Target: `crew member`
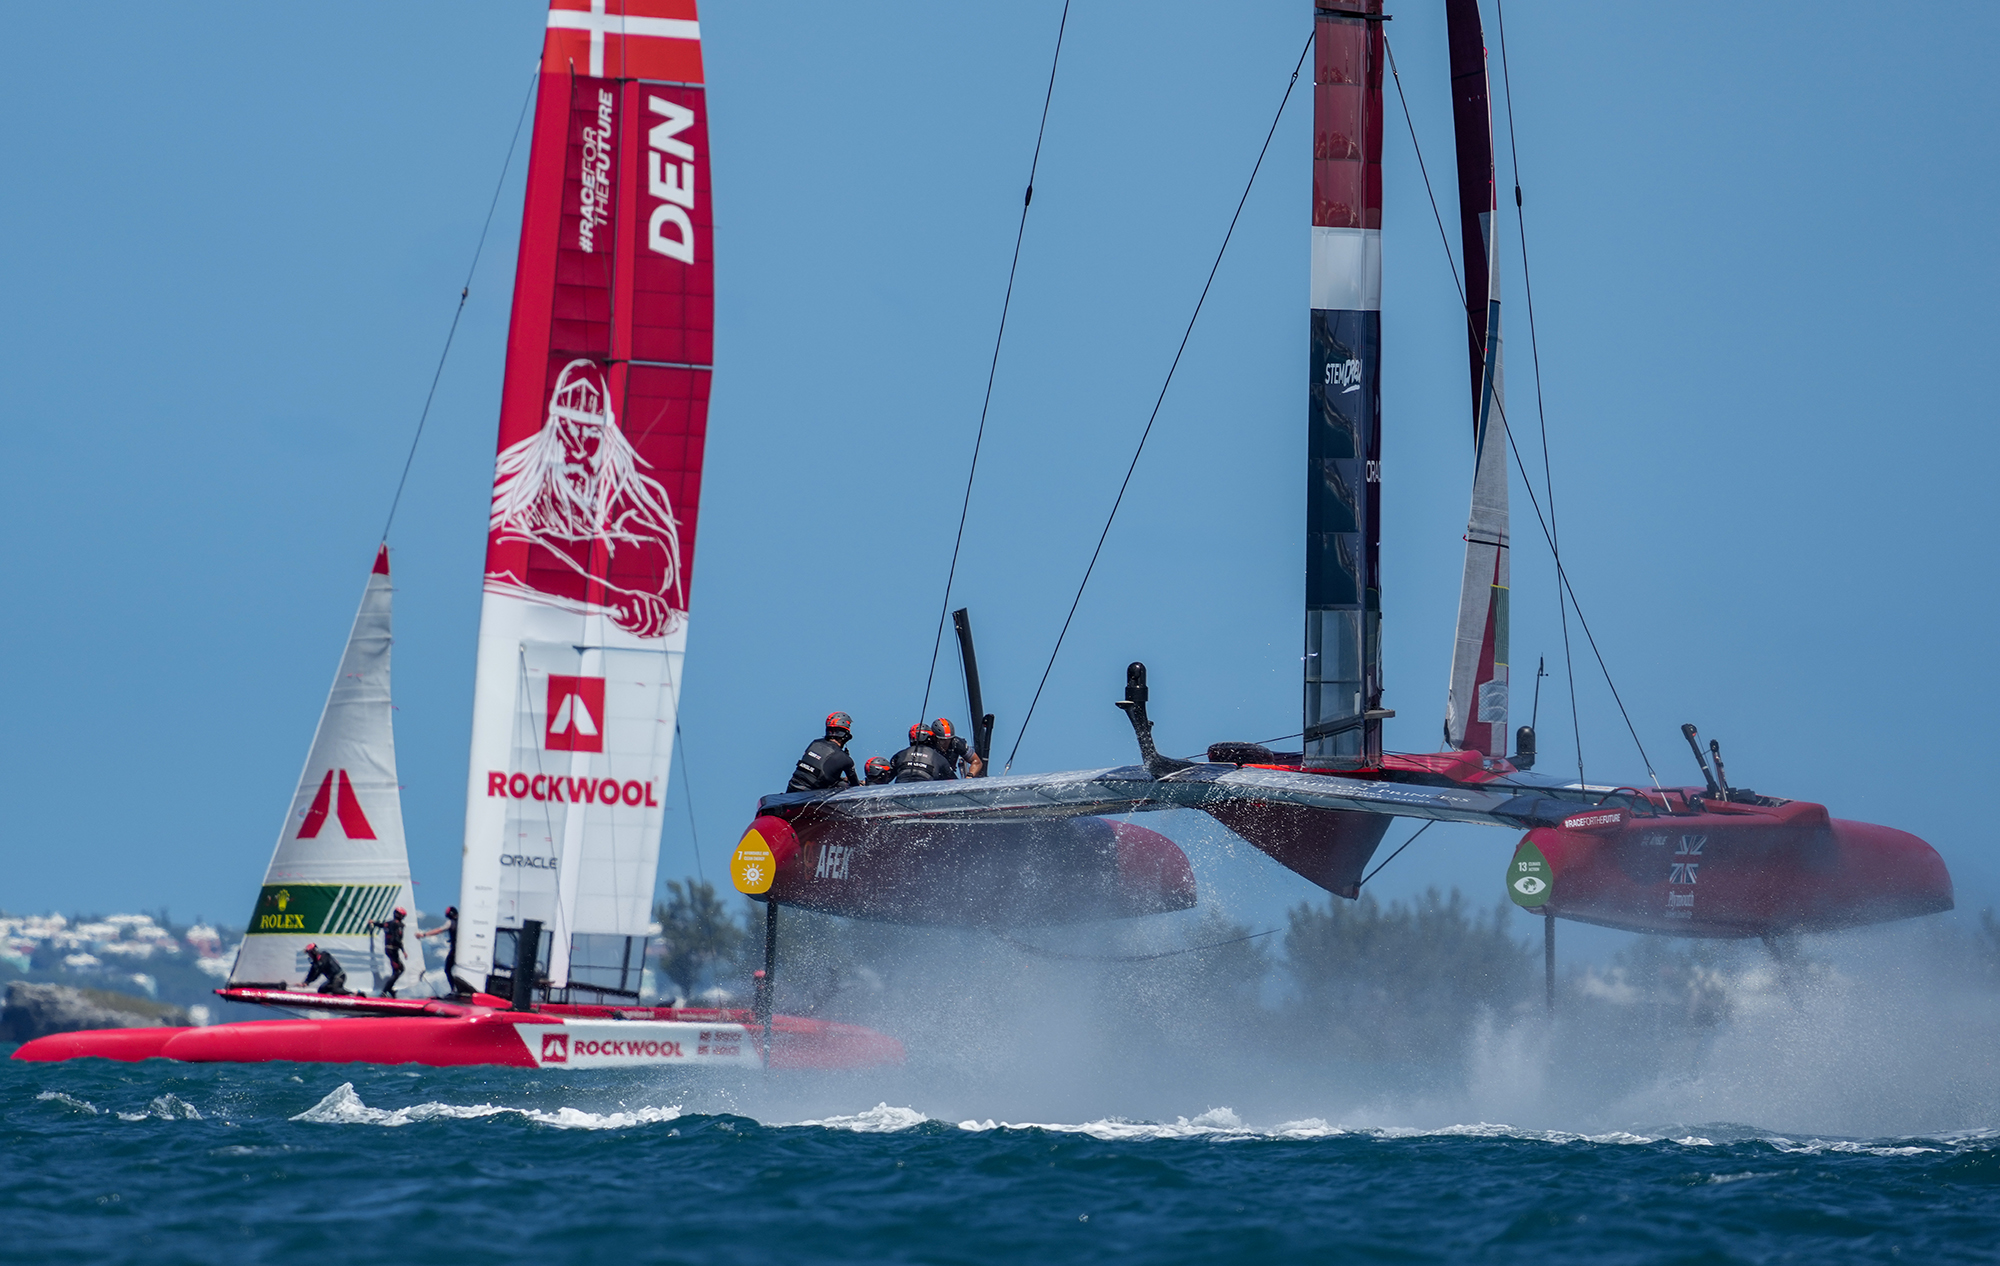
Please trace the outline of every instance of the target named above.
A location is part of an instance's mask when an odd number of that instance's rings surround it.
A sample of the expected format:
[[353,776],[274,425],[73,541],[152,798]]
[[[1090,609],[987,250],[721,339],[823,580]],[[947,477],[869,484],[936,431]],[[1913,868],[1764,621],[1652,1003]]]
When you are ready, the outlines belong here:
[[901,751],[892,759],[893,781],[897,783],[955,779],[956,775],[953,762],[938,749],[934,732],[926,725],[919,723],[909,728],[910,745]]
[[405,938],[407,911],[404,907],[396,907],[391,918],[385,920],[371,921],[370,926],[383,931],[383,948],[392,972],[382,990],[382,997],[392,997],[395,986],[404,970]]
[[320,950],[315,943],[308,943],[304,950],[308,964],[308,971],[301,985],[310,986],[315,979],[323,979],[318,993],[332,995],[347,995],[350,991],[345,988],[345,971],[331,952]]
[[964,761],[965,777],[978,777],[984,775],[985,761],[965,738],[955,734],[953,725],[948,718],[939,717],[932,724],[935,745],[946,758],[952,761],[955,769]]
[[887,784],[893,780],[894,770],[891,761],[887,758],[876,756],[867,759],[864,768],[864,781],[870,785]]
[[418,940],[443,934],[448,936],[448,947],[444,970],[448,990],[455,994],[461,991],[461,987],[454,974],[459,912],[455,906],[447,906],[445,913],[445,923],[435,928],[414,934]]
[[851,754],[846,751],[846,745],[851,739],[852,720],[847,713],[837,711],[827,715],[825,735],[809,744],[787,786],[787,792],[830,791],[862,785]]

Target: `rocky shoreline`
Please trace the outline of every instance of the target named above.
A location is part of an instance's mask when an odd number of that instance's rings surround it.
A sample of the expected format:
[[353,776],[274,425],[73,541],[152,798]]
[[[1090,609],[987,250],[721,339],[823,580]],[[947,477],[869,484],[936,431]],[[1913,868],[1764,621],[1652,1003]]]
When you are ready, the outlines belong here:
[[132,995],[59,985],[15,981],[8,986],[4,1008],[0,1008],[0,1042],[26,1042],[49,1034],[82,1030],[130,1027],[185,1026],[191,1023],[185,1010]]

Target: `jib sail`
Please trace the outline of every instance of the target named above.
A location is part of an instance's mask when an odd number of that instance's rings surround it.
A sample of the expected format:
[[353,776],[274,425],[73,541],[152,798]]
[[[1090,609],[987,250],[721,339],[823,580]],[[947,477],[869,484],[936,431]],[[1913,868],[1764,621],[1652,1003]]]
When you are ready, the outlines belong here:
[[387,918],[397,905],[414,911],[396,768],[390,690],[392,588],[386,546],[379,548],[354,624],[229,980],[231,986],[279,986],[300,982],[306,973],[303,946],[314,942],[333,953],[349,974],[349,988],[367,988],[370,983],[370,922]]
[[1508,750],[1508,658],[1509,530],[1508,471],[1496,230],[1497,222],[1489,84],[1483,32],[1476,0],[1446,0],[1455,131],[1473,417],[1474,476],[1445,724],[1445,746],[1501,758]]
[[462,878],[458,973],[474,988],[512,967],[511,931],[532,918],[552,932],[546,956],[549,983],[634,993],[653,891],[685,646],[713,343],[713,237],[702,63],[694,0],[553,0],[545,36],[502,398],[479,641]]
[[1379,416],[1383,58],[1380,0],[1357,0],[1348,6],[1316,9],[1312,196],[1310,389],[1308,459],[1304,735],[1306,756],[1341,763],[1380,760],[1380,721],[1367,718],[1380,704],[1379,484],[1381,447]]

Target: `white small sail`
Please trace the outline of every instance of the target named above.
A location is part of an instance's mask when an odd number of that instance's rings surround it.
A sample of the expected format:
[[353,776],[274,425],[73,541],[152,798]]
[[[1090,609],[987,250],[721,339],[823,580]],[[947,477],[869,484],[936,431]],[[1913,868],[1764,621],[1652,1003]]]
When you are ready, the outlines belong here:
[[[1508,472],[1499,300],[1491,299],[1486,332],[1489,348],[1476,437],[1474,478],[1466,536],[1465,561],[1454,642],[1446,720],[1447,746],[1500,758],[1508,753],[1508,646],[1510,571]],[[1497,296],[1498,277],[1492,279],[1491,293]]]
[[[414,911],[395,760],[390,689],[392,590],[386,546],[380,548],[284,825],[281,831],[229,982],[233,986],[298,984],[305,975],[304,945],[314,942],[333,953],[347,971],[350,990],[370,990],[373,969],[386,968],[375,933],[376,958],[370,962],[370,922],[388,917],[397,905]],[[408,970],[399,988],[413,987],[421,969],[420,960]]]
[[1446,0],[1452,84],[1475,445],[1475,467],[1444,730],[1446,747],[1502,758],[1508,752],[1509,441],[1505,411],[1498,258],[1498,208],[1493,159],[1491,105],[1485,43],[1476,0]]

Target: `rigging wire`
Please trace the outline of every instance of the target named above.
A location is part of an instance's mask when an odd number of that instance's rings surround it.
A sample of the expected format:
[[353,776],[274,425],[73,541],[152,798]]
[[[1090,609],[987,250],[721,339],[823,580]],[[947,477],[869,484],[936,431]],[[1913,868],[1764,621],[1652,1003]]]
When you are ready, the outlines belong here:
[[[1516,218],[1523,269],[1524,295],[1526,301],[1544,473],[1544,490],[1549,506],[1549,526],[1552,548],[1559,555],[1559,536],[1550,457],[1532,290],[1532,278],[1525,232],[1525,221],[1504,26],[1504,4],[1495,0],[1503,75],[1503,93],[1506,101],[1511,163],[1517,212]],[[1569,694],[1580,786],[1585,782],[1577,699],[1567,618],[1568,610],[1559,588],[1557,596],[1564,645]]]
[[[1030,206],[1065,33],[1070,0],[1065,0],[1051,67],[1015,244],[978,425],[952,555],[936,630],[924,697],[917,720],[922,723],[928,710],[928,696],[934,686],[935,671],[945,619],[950,607],[952,590],[969,510],[969,503],[997,372],[997,364],[1002,344]],[[971,717],[968,725],[976,731],[981,718]]]
[[1378,874],[1404,850],[1439,820],[1432,819],[1427,821],[1407,838],[1400,846],[1357,883],[1357,891]]
[[1187,954],[1203,952],[1250,941],[1276,934],[1280,929],[1273,928],[1259,933],[1250,934],[1208,944],[1146,955],[1093,955],[1075,954],[1046,949],[1016,939],[996,930],[993,933],[997,939],[1025,953],[1038,957],[1060,961],[1124,964],[1144,963]]
[[1308,54],[1314,43],[1310,34],[1294,69],[1208,275],[1134,453],[1039,682],[1002,772],[1010,770],[1084,593],[1147,442],[1245,205]]
[[691,764],[679,721],[677,704],[676,709],[675,731],[676,741],[679,748],[683,779],[682,788],[689,819],[691,841],[697,869],[697,877],[705,886],[706,880],[699,845],[695,811],[692,804],[692,781]]
[[[1499,415],[1516,468],[1522,471],[1524,486],[1545,541],[1550,547],[1559,583],[1559,599],[1566,594],[1623,719],[1652,780],[1658,787],[1659,779],[1613,680],[1608,664],[1596,642],[1562,562],[1553,535],[1523,461],[1503,402],[1496,398],[1494,406]],[[1418,150],[1420,170],[1424,168],[1414,126],[1393,55],[1385,33],[1384,41],[1392,73],[1413,142]],[[1463,307],[1464,290],[1450,251],[1449,240],[1444,238],[1447,259]],[[1443,225],[1426,172],[1425,183],[1435,219],[1443,237]],[[1468,311],[1466,317],[1469,329],[1473,319]]]
[[381,538],[385,543],[397,512],[436,391],[469,295],[469,287],[481,255],[499,199],[504,188],[512,157],[517,148],[522,126],[539,77],[540,62],[538,57],[535,73],[531,75],[501,172],[483,224],[461,292],[403,468]]

